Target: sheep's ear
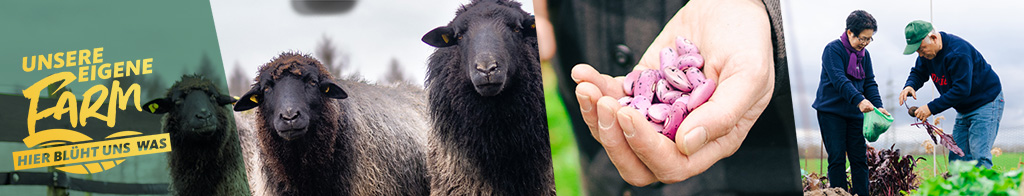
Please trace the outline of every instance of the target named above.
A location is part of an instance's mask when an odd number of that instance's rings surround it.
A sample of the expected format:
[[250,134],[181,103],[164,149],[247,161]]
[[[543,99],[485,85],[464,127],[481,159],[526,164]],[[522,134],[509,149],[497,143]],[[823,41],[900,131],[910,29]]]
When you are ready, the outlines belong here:
[[320,89],[327,97],[337,99],[343,99],[347,98],[347,93],[339,86],[332,82],[322,82],[320,85]]
[[448,47],[457,44],[458,39],[454,36],[454,32],[451,27],[444,26],[438,27],[425,34],[421,39],[421,40],[429,45],[440,48],[444,47]]
[[259,90],[262,89],[255,85],[250,91],[245,94],[239,99],[237,101],[233,107],[233,111],[243,111],[251,109],[257,107],[262,100],[263,100],[262,95]]
[[148,102],[143,105],[145,109],[145,111],[150,113],[157,114],[162,114],[170,111],[171,108],[173,103],[169,100],[160,98],[162,99],[155,99]]
[[523,30],[522,32],[524,36],[529,37],[536,37],[537,35],[536,25],[535,21],[535,17],[532,15],[525,19],[522,23]]
[[216,98],[216,100],[219,105],[223,105],[230,104],[237,102],[238,100],[232,97],[227,95],[219,94]]

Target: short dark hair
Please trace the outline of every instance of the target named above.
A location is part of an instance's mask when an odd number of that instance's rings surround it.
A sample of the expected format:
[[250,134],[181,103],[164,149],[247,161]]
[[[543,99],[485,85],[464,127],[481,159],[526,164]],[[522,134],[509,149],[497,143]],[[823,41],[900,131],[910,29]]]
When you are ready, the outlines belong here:
[[875,20],[872,15],[863,10],[855,10],[847,17],[846,24],[846,29],[853,32],[854,36],[858,36],[863,30],[870,29],[877,32],[877,24]]

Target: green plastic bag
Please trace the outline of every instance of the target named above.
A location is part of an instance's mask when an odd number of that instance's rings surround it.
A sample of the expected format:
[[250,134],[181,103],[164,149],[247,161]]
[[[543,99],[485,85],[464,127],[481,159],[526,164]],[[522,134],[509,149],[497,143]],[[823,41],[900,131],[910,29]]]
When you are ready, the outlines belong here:
[[893,117],[889,115],[886,115],[876,108],[875,108],[873,112],[864,113],[863,126],[863,135],[869,142],[873,142],[877,141],[878,137],[889,129],[893,121]]

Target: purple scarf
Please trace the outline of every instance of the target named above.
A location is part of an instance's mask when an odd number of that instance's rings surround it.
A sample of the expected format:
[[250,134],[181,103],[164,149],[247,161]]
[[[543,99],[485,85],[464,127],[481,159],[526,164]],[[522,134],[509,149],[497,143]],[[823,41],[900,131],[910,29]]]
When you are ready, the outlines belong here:
[[860,51],[856,51],[852,46],[846,33],[844,32],[841,36],[841,41],[844,47],[849,54],[849,62],[846,71],[847,74],[859,80],[863,79],[865,77],[865,73],[862,67],[862,63],[858,60],[864,57],[866,49]]

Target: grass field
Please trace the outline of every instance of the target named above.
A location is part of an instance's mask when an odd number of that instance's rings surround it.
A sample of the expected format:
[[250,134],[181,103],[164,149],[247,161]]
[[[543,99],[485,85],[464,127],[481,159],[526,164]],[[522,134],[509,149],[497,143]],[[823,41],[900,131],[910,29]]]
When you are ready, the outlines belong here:
[[556,75],[546,62],[543,66],[545,103],[550,137],[556,189],[558,195],[582,195],[579,183],[579,165],[580,167],[578,152],[569,117],[557,91]]
[[[912,155],[915,157],[923,157],[927,160],[922,160],[916,164],[915,170],[919,176],[925,178],[934,176],[937,174],[941,175],[947,171],[948,161],[945,154],[936,154],[936,156],[928,155]],[[993,169],[1002,172],[1020,168],[1024,157],[1024,153],[1005,153],[1001,155],[993,157]],[[801,159],[800,161],[801,169],[809,173],[812,172],[822,174],[824,175],[827,171],[827,160],[817,159]],[[849,163],[847,163],[847,168],[849,167]]]

